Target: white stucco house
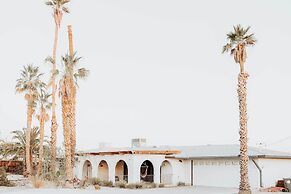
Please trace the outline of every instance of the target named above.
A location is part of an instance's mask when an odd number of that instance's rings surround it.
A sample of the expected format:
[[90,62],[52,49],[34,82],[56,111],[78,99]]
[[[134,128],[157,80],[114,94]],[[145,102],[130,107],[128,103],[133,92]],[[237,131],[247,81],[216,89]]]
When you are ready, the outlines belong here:
[[[78,152],[76,158],[75,175],[80,179],[93,177],[97,177],[104,180],[110,180],[113,182],[123,180],[129,183],[146,182],[162,183],[168,185],[175,185],[180,182],[190,185],[228,187],[238,188],[239,183],[239,145],[215,145],[193,146],[159,146],[146,146],[146,139],[133,139],[131,147],[125,148],[115,148],[103,146],[98,149]],[[283,152],[275,151],[261,148],[249,147],[249,172],[250,184],[252,188],[256,188],[274,186],[278,180],[291,177],[291,154]]]

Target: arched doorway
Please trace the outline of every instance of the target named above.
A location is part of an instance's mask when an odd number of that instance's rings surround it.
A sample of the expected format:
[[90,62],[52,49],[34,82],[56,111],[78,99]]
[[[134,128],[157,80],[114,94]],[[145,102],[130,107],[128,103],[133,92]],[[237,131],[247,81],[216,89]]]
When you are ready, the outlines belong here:
[[104,160],[103,160],[99,163],[98,167],[98,170],[97,177],[102,180],[107,181],[109,180],[109,168],[107,162]]
[[172,166],[169,161],[165,160],[166,161],[163,161],[160,167],[160,183],[164,184],[169,185],[173,184],[172,179],[173,171]]
[[116,183],[118,181],[124,181],[128,182],[128,168],[126,162],[122,160],[121,160],[117,162],[115,169],[115,179]]
[[145,160],[141,165],[140,170],[140,181],[143,182],[154,182],[154,169],[153,165],[149,160]]
[[88,160],[87,159],[84,163],[83,167],[82,176],[83,179],[88,179],[92,177],[92,165],[90,161]]

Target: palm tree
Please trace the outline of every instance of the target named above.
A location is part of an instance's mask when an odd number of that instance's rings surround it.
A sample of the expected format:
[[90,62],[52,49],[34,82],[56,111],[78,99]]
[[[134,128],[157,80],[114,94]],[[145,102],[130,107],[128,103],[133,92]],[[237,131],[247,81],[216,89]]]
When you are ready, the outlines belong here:
[[[65,5],[71,1],[69,0],[50,0],[46,2],[46,5],[50,6],[53,10],[53,14],[55,25],[54,45],[53,48],[53,60],[52,71],[52,75],[54,75],[56,70],[56,54],[58,39],[59,29],[61,24],[63,13],[69,13],[69,10]],[[52,76],[52,108],[51,129],[51,149],[52,160],[51,165],[52,173],[55,174],[56,166],[55,162],[56,160],[56,147],[57,129],[56,108],[55,98],[56,92],[55,76]]]
[[[75,160],[76,142],[76,128],[75,119],[76,97],[76,88],[73,84],[72,87],[71,86],[73,92],[72,93],[72,115],[70,123],[71,123],[71,134],[70,132],[71,139],[70,137],[71,145],[71,159],[72,167],[76,166],[75,165]],[[69,52],[70,56],[73,56],[74,54],[73,43],[72,26],[70,25],[68,25],[68,30],[69,48]],[[71,77],[72,80],[75,78]]]
[[240,140],[240,179],[239,194],[250,194],[251,192],[249,183],[248,172],[248,165],[249,159],[248,154],[247,121],[247,105],[246,100],[247,94],[247,90],[246,86],[249,75],[245,72],[244,67],[245,62],[247,57],[246,51],[246,47],[249,46],[255,45],[256,41],[254,38],[254,34],[247,34],[250,28],[249,26],[245,29],[240,25],[236,25],[238,26],[234,26],[234,31],[227,34],[227,38],[228,42],[223,48],[223,53],[228,52],[234,57],[235,62],[240,65],[240,72],[238,78],[238,89],[237,89],[239,101],[240,119],[240,128],[239,133],[240,137],[239,142]]
[[37,175],[40,176],[42,175],[42,168],[43,164],[42,163],[43,159],[44,147],[44,129],[45,121],[46,123],[49,119],[49,114],[48,116],[47,111],[51,108],[51,104],[49,101],[49,99],[51,95],[47,94],[43,89],[41,92],[41,93],[38,98],[38,102],[37,100],[40,110],[40,112],[38,116],[37,117],[40,123],[40,140],[39,151],[39,155],[38,168]]
[[39,73],[39,68],[32,65],[27,65],[21,72],[21,76],[18,80],[17,78],[16,87],[16,92],[19,93],[25,93],[25,98],[27,101],[27,118],[26,139],[26,165],[27,175],[31,175],[31,167],[30,154],[29,149],[30,151],[30,133],[32,121],[32,117],[34,112],[35,106],[35,100],[37,99],[39,87],[40,89],[46,85],[40,80],[41,75],[43,74]]
[[[23,130],[16,130],[11,132],[13,136],[12,139],[15,141],[11,143],[3,143],[2,147],[2,153],[4,157],[8,157],[15,159],[19,159],[19,158],[23,159],[25,164],[26,164],[26,132],[26,128],[21,129]],[[30,132],[30,151],[29,149],[30,157],[29,155],[30,161],[30,166],[32,163],[32,158],[38,154],[39,148],[39,137],[40,133],[38,127],[32,127],[31,131]]]
[[88,76],[89,71],[84,68],[76,69],[78,63],[81,58],[76,56],[76,54],[71,55],[67,53],[62,59],[64,66],[64,73],[60,82],[60,94],[62,98],[62,113],[63,121],[64,139],[65,145],[66,167],[66,174],[67,180],[72,180],[73,177],[72,166],[73,168],[72,161],[71,130],[75,121],[71,121],[73,117],[75,108],[74,109],[75,101],[74,103],[76,92],[77,82],[79,78],[84,78]]

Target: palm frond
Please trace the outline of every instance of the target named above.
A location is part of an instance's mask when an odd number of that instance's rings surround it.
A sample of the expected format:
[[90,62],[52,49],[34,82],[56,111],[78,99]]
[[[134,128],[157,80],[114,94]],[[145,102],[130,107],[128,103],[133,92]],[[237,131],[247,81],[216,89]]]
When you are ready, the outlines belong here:
[[66,13],[70,13],[69,9],[67,8],[69,7],[62,7],[62,10]]
[[54,57],[49,56],[45,58],[45,63],[49,63],[54,64],[55,62],[53,58]]

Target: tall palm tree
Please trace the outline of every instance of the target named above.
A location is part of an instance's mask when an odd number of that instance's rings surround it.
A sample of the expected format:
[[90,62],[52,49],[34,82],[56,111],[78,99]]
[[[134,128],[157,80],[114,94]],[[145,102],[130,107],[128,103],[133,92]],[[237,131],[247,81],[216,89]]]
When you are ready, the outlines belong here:
[[[72,99],[71,104],[72,102],[72,115],[70,119],[71,119],[70,123],[71,125],[70,130],[71,128],[71,134],[70,132],[71,139],[70,137],[71,145],[71,163],[73,168],[74,168],[75,162],[76,141],[76,132],[75,115],[76,97],[76,89],[74,85],[71,86],[72,92]],[[73,46],[72,26],[68,25],[68,30],[69,48],[69,52],[70,56],[72,56],[74,55]],[[70,78],[73,79],[73,77]]]
[[75,108],[73,107],[76,93],[76,89],[77,83],[79,78],[87,78],[89,71],[84,68],[76,69],[79,61],[82,58],[76,56],[76,54],[71,55],[67,53],[62,59],[64,66],[64,73],[60,82],[60,94],[62,98],[62,113],[63,121],[64,139],[65,145],[66,167],[66,174],[67,180],[72,180],[73,176],[72,166],[72,161],[71,130],[75,121],[72,120],[74,113]]
[[[65,5],[71,1],[69,0],[50,0],[46,2],[46,5],[50,6],[53,10],[53,14],[55,25],[54,45],[53,48],[53,60],[52,71],[52,75],[54,75],[56,70],[56,53],[58,40],[59,28],[60,28],[62,19],[63,13],[69,13],[69,9]],[[56,160],[56,146],[57,130],[58,124],[57,126],[56,111],[56,104],[55,100],[56,90],[55,76],[52,76],[52,108],[51,129],[51,149],[52,160],[51,165],[52,173],[55,174],[56,166],[55,162]]]
[[247,104],[246,100],[247,94],[247,90],[246,86],[247,82],[247,78],[250,76],[246,73],[244,69],[244,65],[246,61],[247,56],[246,51],[246,47],[249,46],[255,45],[256,41],[253,34],[248,34],[250,27],[244,29],[241,25],[233,26],[234,31],[227,34],[227,38],[228,42],[227,44],[223,46],[223,53],[228,52],[234,57],[235,62],[240,65],[240,72],[238,78],[238,89],[237,89],[239,101],[240,121],[240,128],[239,133],[240,137],[239,142],[240,140],[240,179],[239,194],[251,194],[250,184],[249,186],[248,167],[249,160],[248,153],[248,144],[247,139],[248,141],[247,119]]
[[30,151],[29,153],[30,147],[30,134],[32,122],[32,117],[34,112],[35,106],[35,99],[36,101],[38,95],[39,89],[40,88],[44,87],[46,85],[39,78],[43,75],[39,72],[39,68],[32,65],[27,65],[29,66],[25,66],[23,70],[21,71],[21,75],[19,79],[17,79],[16,84],[16,92],[19,93],[25,93],[25,98],[27,102],[27,118],[26,139],[26,167],[27,175],[31,175],[31,170]]
[[47,112],[51,107],[51,103],[49,100],[49,99],[51,95],[47,94],[43,89],[40,94],[37,101],[40,109],[40,112],[38,116],[37,117],[40,123],[40,138],[39,153],[38,168],[37,175],[40,176],[42,175],[42,170],[43,162],[42,164],[43,159],[44,147],[44,131],[45,121],[46,123],[49,119],[49,114],[48,116]]

